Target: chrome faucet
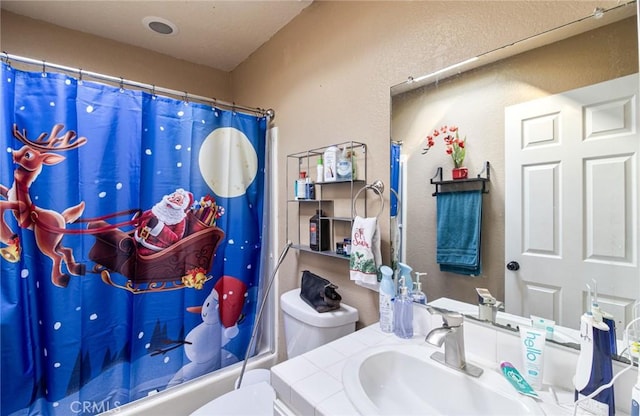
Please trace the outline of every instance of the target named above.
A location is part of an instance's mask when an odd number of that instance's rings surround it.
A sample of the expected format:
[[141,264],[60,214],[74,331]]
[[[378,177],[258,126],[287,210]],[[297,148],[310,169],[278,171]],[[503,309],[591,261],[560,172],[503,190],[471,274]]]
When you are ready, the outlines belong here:
[[479,307],[478,318],[481,320],[488,321],[494,323],[496,322],[496,318],[498,310],[504,310],[504,304],[491,295],[491,294],[487,289],[483,288],[475,288],[478,295],[478,309]]
[[444,344],[444,354],[440,351],[433,352],[431,358],[447,366],[463,372],[474,377],[479,377],[483,371],[482,369],[466,362],[464,343],[463,321],[464,319],[462,314],[433,307],[427,307],[427,310],[432,314],[436,313],[442,316],[443,322],[443,326],[432,330],[426,336],[425,341],[430,344],[439,347]]

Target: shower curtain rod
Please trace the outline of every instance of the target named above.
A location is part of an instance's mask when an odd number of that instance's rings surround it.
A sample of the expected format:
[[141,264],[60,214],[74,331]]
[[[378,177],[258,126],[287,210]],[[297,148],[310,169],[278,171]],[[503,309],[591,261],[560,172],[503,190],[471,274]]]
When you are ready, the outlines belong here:
[[2,52],[2,59],[6,64],[11,65],[11,60],[30,65],[41,66],[43,73],[49,68],[51,68],[70,73],[77,74],[80,80],[85,76],[96,79],[110,82],[121,86],[125,85],[148,90],[153,94],[160,93],[180,97],[186,101],[195,100],[210,104],[214,107],[224,108],[242,112],[255,114],[268,117],[272,120],[276,117],[274,109],[266,109],[250,107],[202,96],[191,94],[185,91],[179,91],[139,82],[126,79],[84,70],[80,68],[74,68],[21,56]]

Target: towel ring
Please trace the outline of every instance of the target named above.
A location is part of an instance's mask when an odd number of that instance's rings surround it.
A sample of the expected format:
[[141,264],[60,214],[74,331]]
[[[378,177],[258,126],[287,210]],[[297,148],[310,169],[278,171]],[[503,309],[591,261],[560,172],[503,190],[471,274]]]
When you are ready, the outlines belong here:
[[374,183],[366,185],[358,191],[354,197],[353,204],[353,211],[356,216],[358,216],[356,202],[358,197],[362,191],[369,189],[373,190],[380,198],[380,207],[379,211],[376,215],[376,219],[383,212],[384,206],[384,200],[383,196],[384,186],[383,182],[377,179]]

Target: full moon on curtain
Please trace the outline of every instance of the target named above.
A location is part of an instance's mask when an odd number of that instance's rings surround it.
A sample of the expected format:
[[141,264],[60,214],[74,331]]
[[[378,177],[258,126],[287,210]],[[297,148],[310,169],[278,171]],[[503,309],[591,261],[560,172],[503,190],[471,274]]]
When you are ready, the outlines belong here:
[[0,141],[2,150],[0,174],[1,358],[1,414],[59,415],[100,413],[238,362],[244,357],[254,323],[261,265],[264,185],[266,119],[94,82],[79,81],[64,74],[21,71],[3,63],[1,85]]

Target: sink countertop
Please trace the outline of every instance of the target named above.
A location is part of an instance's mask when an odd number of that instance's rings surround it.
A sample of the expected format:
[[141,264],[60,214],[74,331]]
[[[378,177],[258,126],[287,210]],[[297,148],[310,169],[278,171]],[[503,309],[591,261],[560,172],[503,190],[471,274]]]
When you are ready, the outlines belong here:
[[[342,371],[347,361],[352,357],[368,349],[385,345],[393,345],[412,344],[426,346],[424,354],[429,355],[431,350],[443,350],[427,345],[423,337],[429,329],[441,325],[441,317],[437,315],[429,315],[419,308],[414,306],[414,314],[425,317],[417,327],[422,329],[411,339],[400,339],[393,334],[383,333],[376,323],[301,355],[272,367],[271,372],[271,383],[277,393],[277,397],[297,415],[332,416],[359,414],[345,392],[342,382]],[[465,324],[465,345],[468,362],[479,364],[487,371],[498,371],[498,362],[509,361],[521,370],[521,352],[519,346],[519,337],[504,331],[492,329],[486,325],[466,319]],[[575,373],[575,365],[577,361],[577,352],[563,347],[549,345],[545,350],[544,382],[554,386],[559,403],[566,404],[571,403],[573,399],[571,375]],[[638,374],[633,370],[625,374],[616,385],[616,401],[618,405],[617,414],[624,414],[625,405],[630,403],[631,386]],[[541,406],[548,415],[570,415],[571,411],[556,405],[551,392],[539,392],[544,401]]]
[[[424,340],[424,335],[416,335],[411,339],[401,339],[392,334],[384,333],[379,329],[379,325],[376,323],[330,343],[272,367],[271,372],[271,383],[277,393],[278,398],[282,401],[297,415],[333,416],[340,415],[357,415],[358,411],[351,403],[345,392],[342,382],[342,371],[349,358],[367,349],[384,345],[405,344],[427,345]],[[492,363],[479,357],[468,354],[468,360],[487,367],[496,366]],[[465,323],[465,332],[475,325]],[[430,349],[425,349],[425,354],[429,354]]]

